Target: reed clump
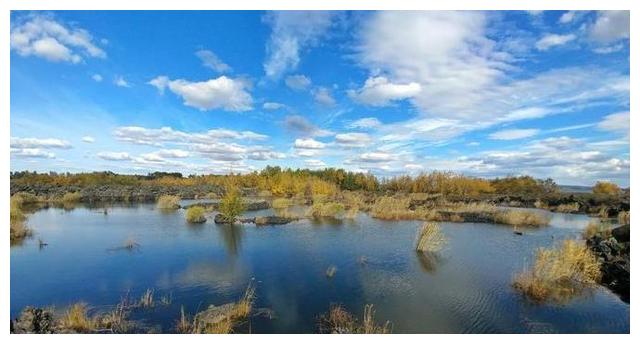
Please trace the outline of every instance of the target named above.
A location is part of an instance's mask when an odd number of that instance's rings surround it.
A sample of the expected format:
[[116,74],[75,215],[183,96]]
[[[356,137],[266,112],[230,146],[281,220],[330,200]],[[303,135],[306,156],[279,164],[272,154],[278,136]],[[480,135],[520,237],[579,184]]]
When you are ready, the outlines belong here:
[[95,332],[98,324],[96,320],[88,315],[88,308],[86,303],[77,303],[70,306],[59,321],[60,325],[63,329],[79,333],[88,333]]
[[82,196],[80,192],[67,192],[62,196],[61,201],[66,204],[73,204],[81,201]]
[[586,289],[595,286],[601,278],[600,264],[593,252],[582,243],[575,240],[565,240],[559,247],[551,248],[541,248],[537,251],[534,263],[529,269],[515,276],[513,286],[524,295],[534,302],[543,302],[547,301],[564,302],[581,293]]
[[335,202],[327,201],[317,201],[310,207],[307,213],[307,216],[315,218],[341,218],[344,214],[345,209],[343,204]]
[[225,334],[232,333],[237,326],[248,317],[251,313],[255,297],[255,288],[251,285],[249,285],[240,300],[236,302],[216,307],[212,305],[206,310],[195,315],[192,321],[189,321],[189,317],[181,309],[181,317],[177,323],[177,330],[182,333],[196,333]]
[[293,201],[291,199],[283,198],[277,198],[272,201],[272,208],[277,209],[285,209],[293,205]]
[[381,325],[375,321],[375,311],[373,305],[367,304],[364,308],[364,314],[361,322],[353,315],[347,311],[340,305],[333,305],[327,314],[321,315],[319,319],[319,333],[344,334],[388,334],[392,332],[391,322],[387,321]]
[[185,217],[187,222],[192,223],[202,223],[206,222],[206,218],[205,215],[206,211],[204,207],[200,206],[194,206],[188,208],[185,213]]
[[580,207],[579,203],[575,202],[572,203],[562,204],[561,204],[557,206],[555,210],[556,212],[567,213],[574,213],[578,212]]
[[428,222],[423,224],[418,234],[418,238],[415,250],[418,252],[437,252],[441,250],[447,241],[446,237],[443,234],[438,224],[433,222]]
[[609,228],[602,222],[597,220],[593,220],[588,223],[583,232],[583,238],[586,239],[596,236],[599,236],[603,238],[607,238],[611,236],[611,229]]
[[414,219],[419,215],[414,211],[409,209],[410,205],[411,199],[406,197],[398,197],[382,196],[384,197],[377,198],[371,208],[370,213],[372,217],[385,220],[405,220]]
[[26,238],[31,236],[33,233],[28,227],[26,223],[27,218],[22,209],[22,205],[24,204],[24,199],[19,195],[15,195],[10,198],[10,244],[17,244],[21,242]]
[[630,212],[628,211],[622,211],[620,212],[619,212],[617,217],[618,221],[619,224],[622,225],[630,224]]
[[549,224],[551,218],[544,214],[537,212],[532,211],[516,210],[505,210],[496,212],[494,218],[496,223],[511,225],[516,226],[523,226],[536,227],[545,226]]
[[165,210],[174,210],[180,208],[180,197],[172,195],[162,195],[157,199],[157,203],[156,206],[158,209]]

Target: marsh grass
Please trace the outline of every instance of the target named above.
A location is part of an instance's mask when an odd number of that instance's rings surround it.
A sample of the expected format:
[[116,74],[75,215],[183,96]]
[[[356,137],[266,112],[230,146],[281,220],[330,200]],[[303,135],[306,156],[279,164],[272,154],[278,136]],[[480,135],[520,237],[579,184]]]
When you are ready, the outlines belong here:
[[293,200],[285,198],[277,198],[272,201],[272,208],[277,209],[285,209],[293,205]]
[[150,308],[154,306],[154,290],[152,289],[147,289],[142,295],[139,300],[136,304],[136,307],[145,308]]
[[245,211],[246,207],[244,200],[242,199],[238,190],[236,186],[232,185],[228,185],[225,190],[227,190],[223,199],[221,200],[219,208],[220,213],[230,222],[234,222],[238,216],[242,214]]
[[176,322],[176,332],[180,334],[187,334],[192,332],[194,328],[194,324],[193,321],[187,313],[185,313],[184,306],[181,306],[181,313],[180,317]]
[[622,211],[620,212],[619,212],[617,217],[618,221],[619,224],[622,225],[630,224],[630,212],[626,211]]
[[556,212],[567,213],[574,213],[578,212],[580,207],[579,203],[575,202],[574,203],[562,204],[558,205],[555,209]]
[[174,210],[179,208],[180,197],[171,195],[161,195],[157,200],[156,206],[158,209],[165,210]]
[[599,237],[607,238],[611,236],[611,229],[608,228],[605,223],[597,220],[593,220],[588,223],[583,232],[583,238],[586,239],[596,236],[601,236]]
[[417,243],[415,248],[417,252],[436,252],[440,251],[447,241],[446,237],[442,233],[438,224],[433,222],[428,222],[423,224],[418,234]]
[[129,319],[128,321],[129,312],[127,304],[123,302],[120,302],[110,311],[106,313],[99,317],[97,321],[100,328],[107,329],[114,333],[125,333],[129,332],[131,325]]
[[25,238],[32,236],[33,232],[28,227],[26,223],[27,218],[22,209],[22,205],[24,204],[24,199],[20,196],[13,195],[10,200],[10,244],[18,244],[22,242]]
[[495,213],[494,219],[496,223],[511,225],[516,226],[522,226],[537,227],[544,226],[548,225],[550,221],[550,217],[544,214],[538,212],[521,210],[503,210]]
[[62,196],[61,201],[66,204],[71,204],[79,202],[81,200],[82,196],[80,192],[67,192]]
[[340,203],[327,201],[314,202],[314,204],[307,210],[307,216],[318,219],[319,218],[333,218],[338,219],[343,217],[344,213],[344,205]]
[[68,330],[79,333],[88,333],[95,332],[98,324],[96,319],[92,318],[88,316],[88,308],[86,303],[77,303],[72,305],[66,310],[64,314],[59,321],[60,325],[63,329]]
[[202,223],[206,222],[205,212],[206,212],[205,208],[201,206],[194,206],[188,208],[185,213],[185,218],[187,222],[192,223]]
[[563,303],[578,295],[597,284],[601,276],[600,265],[596,257],[583,243],[573,240],[565,240],[559,247],[551,248],[541,248],[537,251],[534,263],[529,269],[515,276],[513,286],[529,299],[535,302],[542,302],[549,301]]
[[340,305],[332,305],[328,313],[320,316],[319,321],[319,333],[344,334],[386,334],[391,333],[391,324],[388,320],[384,324],[380,325],[375,321],[375,311],[373,305],[367,304],[364,308],[362,323],[353,315],[347,311]]
[[196,314],[191,322],[186,314],[181,309],[181,316],[177,323],[177,330],[182,333],[196,333],[225,334],[232,333],[240,324],[250,316],[255,298],[255,288],[251,283],[245,291],[243,295],[237,302],[214,308],[215,312],[211,314],[206,311]]
[[411,199],[406,197],[398,197],[382,196],[384,197],[377,198],[371,208],[370,213],[372,217],[385,220],[403,220],[414,219],[418,216],[415,211],[409,209]]

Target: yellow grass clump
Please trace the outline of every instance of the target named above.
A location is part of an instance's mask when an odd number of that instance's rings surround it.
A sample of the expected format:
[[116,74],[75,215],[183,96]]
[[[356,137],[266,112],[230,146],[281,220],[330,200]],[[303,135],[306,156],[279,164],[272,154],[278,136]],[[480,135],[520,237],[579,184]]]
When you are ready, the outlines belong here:
[[315,202],[308,211],[307,215],[314,218],[341,218],[344,214],[344,207],[341,203],[333,202]]
[[26,222],[26,216],[22,210],[23,198],[19,195],[13,195],[10,200],[10,243],[13,244],[20,243],[24,239],[32,235],[32,231],[27,227]]
[[525,226],[536,227],[548,225],[550,221],[549,217],[541,213],[532,211],[514,210],[496,211],[494,218],[496,223],[498,223],[516,226]]
[[277,198],[272,201],[272,208],[277,209],[285,209],[293,205],[293,201],[291,199],[283,198]]
[[588,223],[583,232],[583,238],[587,239],[596,236],[600,236],[605,238],[610,237],[611,233],[611,229],[607,228],[605,224],[597,220],[595,220]]
[[595,286],[601,277],[600,264],[596,257],[584,244],[574,240],[566,240],[557,248],[542,248],[537,251],[535,261],[531,268],[519,274],[514,278],[513,286],[527,297],[536,302],[543,302],[548,301],[563,302],[568,300],[572,297],[578,295],[587,288]]
[[97,324],[96,320],[88,316],[87,311],[87,304],[83,303],[77,303],[70,306],[60,320],[60,324],[63,329],[79,333],[88,333],[93,332],[97,329]]
[[446,243],[446,237],[442,233],[438,224],[433,222],[428,222],[423,224],[419,233],[417,242],[416,247],[416,252],[436,252],[442,249],[442,248]]
[[80,192],[68,192],[64,194],[61,199],[63,203],[67,203],[69,204],[76,203],[80,201],[82,196]]
[[382,196],[384,197],[377,198],[370,211],[372,217],[387,220],[398,220],[415,219],[417,215],[415,212],[409,209],[411,198],[401,197],[396,197]]
[[573,202],[575,203],[561,204],[556,207],[556,211],[558,212],[565,213],[574,213],[579,211],[579,205],[577,202]]
[[171,195],[162,195],[157,199],[157,203],[156,205],[158,209],[167,210],[172,210],[177,209],[180,207],[179,203],[180,201],[180,197]]
[[255,288],[251,285],[249,285],[240,300],[235,303],[225,305],[218,307],[214,307],[215,312],[204,311],[199,313],[194,317],[193,321],[189,321],[189,317],[181,309],[181,317],[177,323],[177,330],[181,333],[197,333],[220,334],[225,334],[232,333],[235,328],[251,314],[252,309],[255,298]]
[[205,208],[204,208],[200,206],[192,206],[194,207],[189,207],[185,213],[185,217],[187,222],[192,223],[202,223],[206,222],[205,212]]
[[375,320],[375,311],[373,305],[367,304],[364,308],[362,323],[354,316],[348,312],[340,305],[332,305],[328,313],[320,316],[319,327],[320,333],[343,334],[386,334],[391,333],[391,323],[388,321],[381,325],[377,324]]
[[629,224],[630,224],[630,212],[626,211],[623,211],[619,212],[617,217],[618,219],[618,223],[622,225]]

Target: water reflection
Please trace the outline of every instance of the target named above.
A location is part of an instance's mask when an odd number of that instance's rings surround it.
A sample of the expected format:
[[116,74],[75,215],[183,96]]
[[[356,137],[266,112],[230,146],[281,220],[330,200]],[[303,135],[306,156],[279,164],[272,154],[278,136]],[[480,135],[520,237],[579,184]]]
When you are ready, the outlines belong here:
[[416,252],[416,254],[419,264],[423,271],[431,274],[435,273],[437,269],[439,264],[443,262],[443,260],[439,253],[433,252]]
[[224,225],[219,227],[218,229],[228,255],[233,257],[237,256],[242,246],[242,238],[244,234],[244,230],[242,225],[232,224],[234,225]]

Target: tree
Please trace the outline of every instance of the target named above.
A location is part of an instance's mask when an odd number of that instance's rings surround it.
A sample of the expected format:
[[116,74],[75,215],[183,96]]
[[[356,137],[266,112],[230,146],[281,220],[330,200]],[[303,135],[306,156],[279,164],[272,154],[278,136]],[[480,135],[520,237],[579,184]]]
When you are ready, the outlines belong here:
[[226,188],[226,193],[220,204],[220,212],[224,217],[227,221],[234,222],[239,215],[245,210],[245,205],[239,193],[237,188],[233,185],[228,185]]
[[593,186],[592,191],[594,194],[607,195],[617,195],[620,191],[620,190],[619,186],[614,183],[603,181],[599,181]]

